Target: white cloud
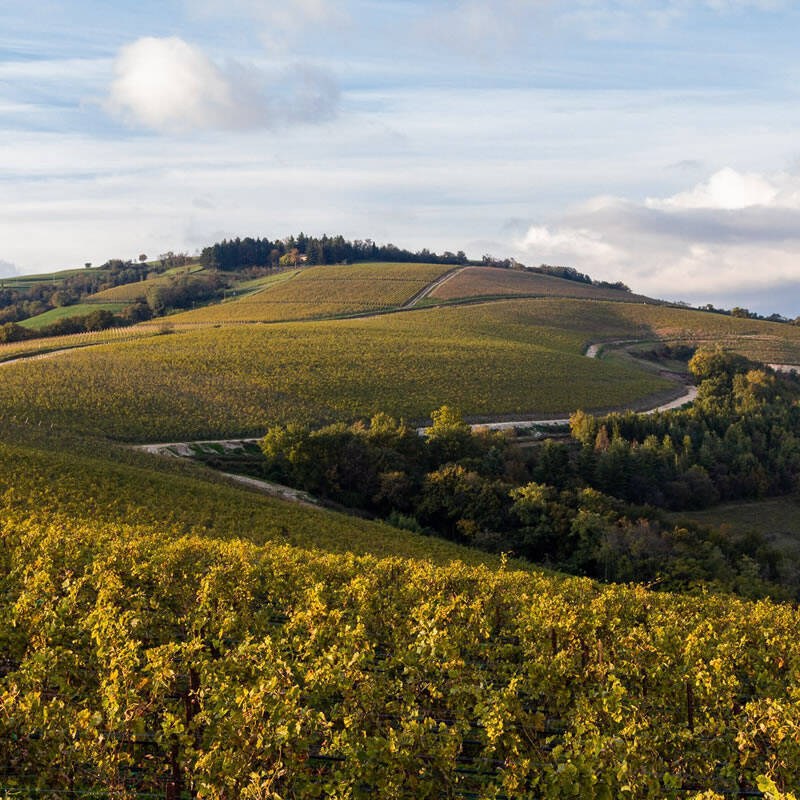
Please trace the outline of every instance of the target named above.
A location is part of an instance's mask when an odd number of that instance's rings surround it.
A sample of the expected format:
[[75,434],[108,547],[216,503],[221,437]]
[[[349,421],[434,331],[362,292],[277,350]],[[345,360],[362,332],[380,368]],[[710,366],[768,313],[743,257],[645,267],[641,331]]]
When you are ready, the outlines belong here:
[[708,181],[698,184],[691,190],[679,193],[665,199],[648,198],[647,205],[652,208],[673,209],[711,209],[734,210],[757,206],[778,207],[795,207],[800,197],[795,189],[785,190],[758,173],[740,173],[730,168],[724,168],[710,177]]
[[200,49],[177,37],[162,38],[146,37],[122,47],[114,64],[114,77],[106,105],[107,109],[126,123],[164,132],[182,132],[206,128],[241,129],[264,127],[286,123],[318,121],[333,116],[338,105],[339,91],[335,80],[325,72],[307,65],[288,67],[271,77],[239,63],[229,63],[223,70]]
[[650,198],[642,204],[603,196],[585,202],[547,227],[535,223],[516,243],[519,253],[531,263],[548,262],[556,255],[564,263],[600,278],[626,281],[633,289],[663,298],[715,302],[715,298],[763,292],[780,287],[798,287],[800,275],[800,176],[742,173],[726,167],[690,190],[664,198]]
[[530,226],[520,245],[527,250],[542,253],[542,262],[564,264],[576,259],[589,259],[592,263],[614,265],[624,253],[604,240],[601,234],[591,229],[563,227],[553,231],[546,226],[535,226]]
[[19,270],[16,265],[8,261],[0,259],[0,277],[11,277],[20,274]]

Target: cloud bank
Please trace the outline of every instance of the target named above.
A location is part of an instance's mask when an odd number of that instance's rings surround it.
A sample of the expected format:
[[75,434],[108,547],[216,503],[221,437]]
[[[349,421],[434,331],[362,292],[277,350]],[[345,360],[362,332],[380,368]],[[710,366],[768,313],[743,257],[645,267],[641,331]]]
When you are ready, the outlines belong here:
[[693,187],[666,198],[649,198],[640,203],[613,197],[598,197],[561,216],[554,224],[532,224],[516,245],[530,262],[568,264],[601,278],[623,280],[635,289],[670,299],[705,298],[708,302],[717,297],[800,285],[800,176],[787,174],[768,176],[725,168]]
[[127,124],[166,133],[181,133],[199,129],[249,129],[294,123],[323,121],[335,115],[339,101],[339,88],[334,78],[327,73],[309,65],[294,65],[271,75],[233,61],[221,68],[199,48],[177,37],[160,38],[145,37],[121,48],[114,64],[114,75],[105,109]]

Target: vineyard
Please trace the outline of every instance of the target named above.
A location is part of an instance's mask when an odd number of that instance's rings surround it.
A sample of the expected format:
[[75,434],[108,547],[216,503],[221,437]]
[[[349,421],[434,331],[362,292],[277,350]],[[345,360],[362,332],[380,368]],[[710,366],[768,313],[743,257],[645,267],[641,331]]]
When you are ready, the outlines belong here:
[[417,264],[376,264],[366,264],[311,267],[301,270],[294,278],[242,299],[181,314],[173,318],[174,323],[211,322],[259,322],[306,319],[350,315],[367,311],[378,311],[402,305],[448,269],[441,265]]
[[[415,311],[366,319],[200,328],[66,354],[54,359],[5,367],[0,382],[0,418],[31,420],[131,441],[165,441],[261,434],[270,423],[295,421],[318,424],[373,415],[377,410],[419,421],[445,402],[457,406],[471,418],[529,415],[562,415],[577,408],[599,409],[648,403],[670,391],[671,384],[655,373],[612,359],[587,359],[581,355],[589,341],[666,338],[691,343],[717,340],[757,359],[800,364],[800,328],[658,306],[563,299],[522,299]],[[44,344],[33,342],[0,347],[0,359],[42,348]],[[113,334],[125,338],[140,332],[157,333],[157,326],[135,326]],[[282,283],[275,290],[295,284],[300,276]],[[197,312],[235,306],[237,301]]]
[[647,298],[623,291],[594,286],[548,275],[500,268],[484,267],[468,267],[432,291],[429,297],[431,301],[445,301],[470,298],[522,295],[531,296],[585,298],[623,302],[656,302]]
[[[177,441],[263,434],[273,424],[349,422],[381,412],[419,422],[447,403],[473,418],[560,414],[579,408],[639,407],[675,393],[677,384],[613,351],[622,342],[724,343],[756,359],[800,364],[800,328],[639,302],[604,302],[595,287],[507,270],[466,269],[438,288],[443,306],[353,319],[311,319],[381,312],[403,305],[450,267],[420,263],[311,267],[240,282],[236,289],[255,294],[142,325],[0,346],[0,798],[205,800],[299,800],[393,798],[606,800],[758,798],[796,800],[800,777],[800,617],[796,604],[744,600],[721,592],[715,584],[687,579],[685,595],[666,592],[664,553],[652,585],[609,585],[464,546],[432,532],[279,501],[192,462],[154,457],[118,442]],[[547,537],[543,519],[583,547],[603,522],[612,538],[630,530],[632,552],[657,542],[642,509],[587,489],[596,504],[572,507],[553,481],[571,470],[567,443],[547,441],[531,461],[551,486],[528,484],[522,537]],[[691,440],[626,433],[633,415],[591,432],[574,459],[594,481],[616,474],[624,447],[643,479],[645,465],[689,462]],[[442,482],[427,481],[428,496],[456,469],[477,493],[480,469],[514,470],[517,450],[506,458],[485,433],[486,447],[463,464],[436,462]],[[717,437],[739,474],[772,440],[736,421]],[[734,522],[773,514],[790,524],[795,501],[788,498],[696,511],[698,516]],[[746,371],[730,379],[752,414],[767,414],[768,378]],[[400,491],[403,463],[375,430],[370,441]],[[785,441],[769,451],[793,468],[794,406],[780,418]],[[547,295],[554,281],[592,296],[495,299],[505,293]],[[662,533],[677,554],[692,547],[689,530],[671,526]],[[709,561],[723,560],[722,532],[703,537]],[[609,342],[608,358],[585,358],[586,345]],[[736,565],[757,573],[759,563],[736,552]],[[578,415],[585,433],[602,422]],[[337,473],[312,458],[333,482]],[[792,405],[791,393],[773,406]],[[487,301],[458,304],[482,294]]]
[[135,326],[137,327],[111,328],[101,331],[80,333],[8,343],[0,344],[0,366],[5,362],[20,358],[46,354],[66,349],[79,348],[84,346],[114,342],[125,341],[153,335],[159,331],[157,327]]
[[[538,325],[541,308],[527,300],[512,303],[412,312],[369,319],[260,326],[235,326],[188,331],[61,355],[57,359],[7,366],[0,380],[0,414],[4,419],[30,420],[131,441],[167,441],[261,434],[271,422],[313,422],[348,421],[385,410],[396,416],[422,421],[445,401],[472,415],[562,413],[578,407],[599,408],[635,403],[674,389],[669,381],[631,366],[589,359],[581,355],[588,336],[582,331]],[[586,320],[577,317],[575,326],[586,329]]]
[[[2,446],[0,584],[6,602],[0,621],[0,782],[6,797],[70,796],[100,790],[118,797],[280,798],[365,797],[643,798],[694,797],[709,789],[725,796],[777,796],[800,782],[800,616],[790,606],[744,602],[720,595],[680,596],[521,571],[511,564],[454,561],[463,548],[429,560],[425,539],[398,530],[378,544],[382,527],[281,504],[209,481],[204,471],[181,466],[170,484],[165,469],[131,453],[124,465],[79,453],[74,457],[19,444]],[[302,549],[280,540],[287,528],[310,535]],[[362,546],[376,533],[375,556]],[[271,516],[266,540],[259,520]]]

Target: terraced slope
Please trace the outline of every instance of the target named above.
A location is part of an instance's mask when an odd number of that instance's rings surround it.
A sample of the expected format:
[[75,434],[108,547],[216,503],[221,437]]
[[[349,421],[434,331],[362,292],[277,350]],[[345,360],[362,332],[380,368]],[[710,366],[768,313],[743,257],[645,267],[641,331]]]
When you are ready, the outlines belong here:
[[429,302],[484,297],[525,295],[530,296],[587,298],[633,302],[657,302],[645,297],[622,291],[603,288],[567,280],[544,274],[492,267],[466,267],[429,294]]
[[403,304],[449,268],[442,265],[418,264],[369,263],[365,264],[311,267],[303,269],[293,278],[245,298],[176,315],[169,319],[175,324],[242,322],[268,322],[342,316],[386,310]]

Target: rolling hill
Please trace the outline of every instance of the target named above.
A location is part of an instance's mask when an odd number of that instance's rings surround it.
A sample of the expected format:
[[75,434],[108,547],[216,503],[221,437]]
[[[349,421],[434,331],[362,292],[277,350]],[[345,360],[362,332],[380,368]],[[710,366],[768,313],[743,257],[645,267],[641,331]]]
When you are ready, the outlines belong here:
[[470,266],[460,270],[432,291],[426,302],[459,300],[490,297],[512,296],[563,297],[586,298],[624,302],[659,302],[646,297],[619,290],[609,289],[538,273],[500,268]]
[[[0,414],[7,419],[38,419],[77,430],[99,432],[129,441],[167,441],[262,433],[271,423],[298,421],[320,424],[338,420],[349,421],[381,410],[421,422],[444,401],[458,406],[470,417],[542,414],[558,415],[576,408],[612,408],[678,394],[671,381],[631,365],[583,357],[585,345],[601,332],[607,337],[642,329],[617,316],[613,307],[578,301],[519,301],[416,311],[364,319],[205,328],[83,350],[35,363],[8,365],[0,378]],[[574,303],[567,316],[559,303]]]
[[[756,358],[800,364],[799,328],[625,300],[563,296],[532,288],[505,271],[460,272],[431,291],[433,308],[401,308],[448,270],[438,265],[322,267],[257,280],[246,289],[258,294],[171,317],[176,332],[156,336],[164,321],[94,334],[4,345],[0,360],[50,347],[61,351],[49,359],[0,365],[0,743],[0,792],[84,795],[233,797],[618,798],[761,796],[778,800],[800,782],[800,615],[790,604],[744,601],[699,585],[684,595],[570,577],[387,524],[285,503],[239,486],[200,465],[150,456],[118,443],[261,434],[271,422],[346,422],[381,411],[420,420],[446,402],[474,417],[563,414],[576,408],[637,407],[676,392],[676,383],[621,349],[653,342],[722,342]],[[358,318],[282,321],[285,316],[372,314]],[[576,516],[584,534],[603,520],[587,509]],[[586,358],[586,345],[603,343],[603,358]],[[632,524],[647,548],[646,519]]]
[[346,316],[367,312],[376,312],[402,306],[449,268],[441,265],[364,263],[365,264],[310,267],[299,270],[289,281],[284,281],[244,298],[175,315],[170,319],[174,324],[244,322],[266,322]]

